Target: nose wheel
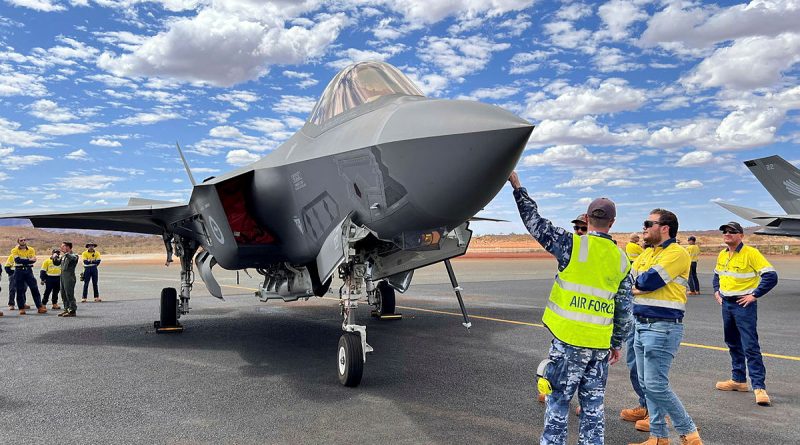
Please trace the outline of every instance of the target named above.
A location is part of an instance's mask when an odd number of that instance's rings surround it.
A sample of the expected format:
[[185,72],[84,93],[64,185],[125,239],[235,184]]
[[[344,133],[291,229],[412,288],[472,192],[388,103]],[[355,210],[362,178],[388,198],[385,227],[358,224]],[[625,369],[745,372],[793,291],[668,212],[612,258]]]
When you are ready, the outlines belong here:
[[341,384],[348,387],[354,387],[358,386],[363,376],[364,358],[364,353],[362,347],[362,341],[358,332],[346,332],[339,338],[338,348],[337,365],[338,377]]

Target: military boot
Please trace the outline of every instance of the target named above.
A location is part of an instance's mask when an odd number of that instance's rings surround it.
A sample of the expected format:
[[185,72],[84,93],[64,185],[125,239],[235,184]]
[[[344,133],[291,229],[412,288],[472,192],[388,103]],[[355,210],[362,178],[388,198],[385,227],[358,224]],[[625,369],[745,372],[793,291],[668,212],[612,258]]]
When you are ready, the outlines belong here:
[[693,431],[695,432],[685,435],[681,435],[681,445],[704,445],[699,435],[699,431]]
[[650,436],[645,442],[639,443],[633,444],[635,443],[628,444],[631,445],[670,445],[669,442],[669,438],[659,438],[654,436]]

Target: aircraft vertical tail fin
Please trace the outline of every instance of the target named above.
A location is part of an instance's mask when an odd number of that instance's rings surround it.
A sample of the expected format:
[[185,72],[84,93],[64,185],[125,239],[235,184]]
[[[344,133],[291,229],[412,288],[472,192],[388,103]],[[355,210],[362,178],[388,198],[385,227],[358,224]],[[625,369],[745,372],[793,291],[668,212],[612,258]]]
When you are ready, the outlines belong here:
[[747,161],[744,163],[785,211],[789,214],[800,214],[800,170],[788,162],[778,155]]
[[185,157],[177,141],[176,142],[176,146],[184,166],[188,176],[192,184],[192,186],[196,186],[196,182],[192,174]]

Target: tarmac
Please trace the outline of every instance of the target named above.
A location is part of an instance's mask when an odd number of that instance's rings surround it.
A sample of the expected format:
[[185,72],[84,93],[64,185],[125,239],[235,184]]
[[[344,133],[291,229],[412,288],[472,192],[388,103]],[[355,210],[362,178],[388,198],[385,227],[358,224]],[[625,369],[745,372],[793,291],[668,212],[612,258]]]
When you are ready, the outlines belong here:
[[[158,318],[158,296],[162,287],[178,285],[178,267],[104,262],[100,272],[101,303],[79,303],[77,318],[57,318],[55,313],[19,315],[4,309],[0,324],[0,444],[265,444],[377,443],[404,444],[536,444],[542,431],[544,406],[536,402],[535,367],[546,356],[551,334],[539,323],[555,270],[555,260],[545,259],[460,259],[453,262],[474,327],[469,332],[462,326],[457,302],[441,263],[416,272],[410,291],[397,297],[401,321],[382,321],[369,317],[369,305],[359,307],[359,321],[367,326],[368,341],[376,350],[368,355],[361,386],[347,389],[338,383],[335,368],[336,346],[342,329],[336,294],[292,303],[260,302],[251,295],[259,280],[229,271],[215,270],[227,301],[211,298],[197,277],[189,316],[180,319],[187,330],[181,334],[155,334],[152,322]],[[730,378],[730,359],[723,341],[720,310],[710,293],[712,258],[701,258],[701,295],[689,297],[684,341],[671,372],[672,386],[699,427],[706,445],[798,443],[800,410],[800,347],[797,319],[800,314],[800,262],[794,258],[771,258],[780,275],[779,286],[759,302],[760,335],[773,407],[757,407],[752,393],[728,393],[714,390],[714,381]],[[648,436],[619,418],[619,410],[636,405],[623,360],[611,369],[606,397],[606,443],[613,445],[644,441]],[[575,444],[578,417],[570,416],[570,443]],[[1,299],[7,299],[7,281],[3,276]]]

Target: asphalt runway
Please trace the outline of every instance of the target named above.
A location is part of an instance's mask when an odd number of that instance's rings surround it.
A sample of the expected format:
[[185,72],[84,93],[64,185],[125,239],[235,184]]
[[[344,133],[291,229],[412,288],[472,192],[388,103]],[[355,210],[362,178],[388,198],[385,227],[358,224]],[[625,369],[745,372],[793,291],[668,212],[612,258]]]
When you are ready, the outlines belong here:
[[[551,334],[539,325],[556,264],[550,259],[465,260],[453,261],[474,326],[469,333],[461,326],[457,303],[441,264],[418,271],[410,290],[397,298],[402,321],[382,321],[370,318],[367,304],[359,308],[359,320],[367,325],[368,341],[376,350],[366,360],[363,382],[357,389],[339,386],[335,369],[336,346],[342,329],[335,295],[293,303],[261,303],[251,295],[258,280],[242,275],[238,286],[234,272],[216,271],[227,297],[225,302],[209,297],[198,277],[190,315],[182,320],[187,329],[183,334],[163,335],[154,334],[160,288],[177,285],[177,267],[104,262],[100,274],[103,303],[80,304],[77,318],[57,318],[54,313],[20,316],[5,309],[0,324],[0,443],[5,444],[151,444],[306,444],[329,443],[449,444],[453,443],[536,444],[542,430],[544,406],[535,401],[534,367],[546,356]],[[699,427],[706,445],[798,443],[800,410],[800,347],[797,319],[800,310],[798,261],[774,260],[781,277],[778,287],[759,303],[761,347],[766,354],[767,384],[774,406],[758,408],[751,393],[727,393],[714,390],[714,381],[729,378],[729,355],[724,348],[719,307],[708,292],[689,299],[684,342],[671,373],[671,383]],[[617,417],[621,409],[636,404],[623,362],[612,367],[606,398],[606,444],[642,442],[648,437]],[[710,257],[701,262],[702,288],[710,289]],[[576,443],[577,417],[571,416],[571,443]],[[7,299],[5,276],[0,298]]]

